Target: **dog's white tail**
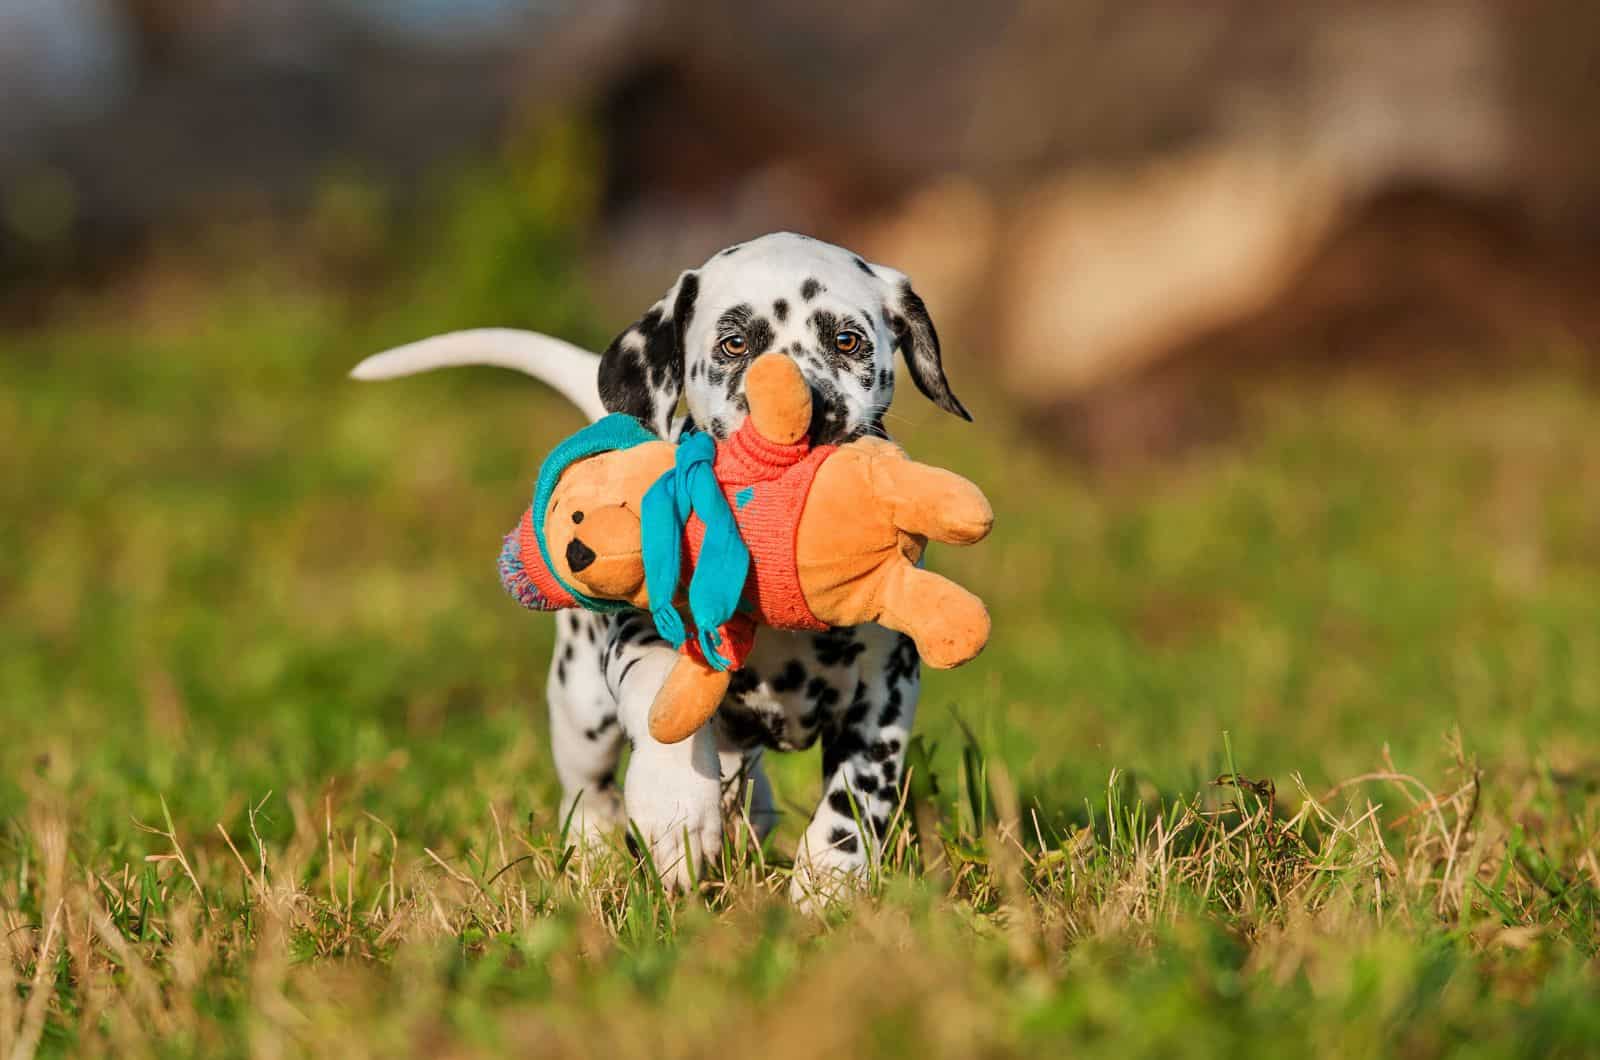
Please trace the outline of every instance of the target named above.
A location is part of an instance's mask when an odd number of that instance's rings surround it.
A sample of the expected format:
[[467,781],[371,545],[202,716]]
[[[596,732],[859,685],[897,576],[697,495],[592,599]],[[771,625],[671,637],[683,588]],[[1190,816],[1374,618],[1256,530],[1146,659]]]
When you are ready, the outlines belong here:
[[360,362],[350,373],[352,378],[363,380],[392,379],[445,367],[482,365],[500,367],[522,372],[552,387],[578,407],[591,422],[607,415],[598,395],[598,355],[556,338],[536,332],[505,328],[483,328],[446,333],[375,354]]

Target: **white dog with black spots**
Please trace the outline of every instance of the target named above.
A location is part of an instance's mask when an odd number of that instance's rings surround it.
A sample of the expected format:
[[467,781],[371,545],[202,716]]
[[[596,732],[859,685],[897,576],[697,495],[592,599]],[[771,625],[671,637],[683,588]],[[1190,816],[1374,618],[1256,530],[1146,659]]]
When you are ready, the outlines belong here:
[[[648,708],[677,656],[642,612],[608,617],[569,611],[556,617],[557,637],[547,689],[554,761],[563,793],[562,815],[584,839],[600,838],[630,820],[651,848],[652,861],[667,882],[681,889],[721,847],[724,825],[747,820],[759,842],[776,822],[777,812],[761,762],[763,750],[801,750],[823,740],[823,795],[797,849],[791,894],[801,905],[817,905],[859,884],[873,864],[896,805],[920,687],[920,662],[909,638],[874,625],[810,635],[763,629],[713,721],[681,744],[660,744],[648,734]],[[783,232],[729,247],[678,278],[669,291],[599,356],[538,333],[490,328],[438,336],[368,358],[352,374],[361,379],[390,378],[450,365],[493,364],[525,372],[555,387],[592,419],[616,410],[634,415],[671,439],[692,425],[725,439],[748,414],[742,375],[755,356],[783,350],[798,362],[814,393],[813,441],[822,445],[884,432],[883,418],[895,391],[894,350],[899,350],[918,389],[942,409],[971,420],[948,386],[934,324],[905,276],[831,244]],[[615,777],[624,738],[633,748],[621,791]]]

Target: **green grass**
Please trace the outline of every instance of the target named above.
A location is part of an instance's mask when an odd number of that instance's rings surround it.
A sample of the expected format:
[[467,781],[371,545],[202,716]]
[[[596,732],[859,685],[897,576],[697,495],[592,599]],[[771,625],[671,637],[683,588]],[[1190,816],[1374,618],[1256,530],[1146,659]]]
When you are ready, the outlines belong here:
[[[478,303],[424,293],[364,319],[293,284],[207,292],[196,304],[132,318],[83,312],[50,330],[6,337],[0,381],[0,1051],[134,1055],[580,1055],[988,1055],[1069,1050],[1078,1055],[1579,1055],[1600,1044],[1600,864],[1600,398],[1558,378],[1404,391],[1361,382],[1254,393],[1241,439],[1167,468],[1096,478],[1014,432],[976,354],[953,353],[952,374],[979,417],[973,428],[942,417],[906,386],[891,428],[916,453],[981,481],[999,513],[992,540],[935,562],[989,598],[995,641],[974,666],[927,677],[918,727],[925,753],[868,896],[817,921],[782,901],[787,858],[819,787],[817,752],[769,759],[786,820],[764,852],[737,850],[697,896],[670,901],[624,853],[578,858],[563,844],[541,698],[551,629],[502,597],[492,563],[542,452],[579,421],[530,382],[482,370],[365,387],[342,378],[353,361],[387,342],[454,325],[505,300],[490,278]],[[558,275],[544,283],[564,304],[525,321],[606,332]]]

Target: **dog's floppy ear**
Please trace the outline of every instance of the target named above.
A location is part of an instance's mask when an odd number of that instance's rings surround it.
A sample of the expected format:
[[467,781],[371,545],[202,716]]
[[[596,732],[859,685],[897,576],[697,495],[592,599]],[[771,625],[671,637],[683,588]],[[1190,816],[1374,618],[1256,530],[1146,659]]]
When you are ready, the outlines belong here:
[[939,338],[923,301],[916,293],[905,275],[887,267],[871,265],[870,270],[885,286],[885,313],[913,381],[923,394],[941,408],[970,422],[973,418],[952,392],[944,371]]
[[693,269],[682,273],[675,284],[643,317],[617,336],[603,353],[597,376],[601,400],[608,412],[625,412],[643,421],[663,437],[670,437],[672,418],[683,389],[685,357],[683,337],[694,312],[699,286],[698,274]]

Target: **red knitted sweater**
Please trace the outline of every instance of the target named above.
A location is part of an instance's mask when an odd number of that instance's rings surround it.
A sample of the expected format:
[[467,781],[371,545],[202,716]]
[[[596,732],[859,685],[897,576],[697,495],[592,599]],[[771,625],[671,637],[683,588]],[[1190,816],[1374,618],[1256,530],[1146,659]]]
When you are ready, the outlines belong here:
[[[796,554],[797,527],[817,469],[838,447],[811,445],[807,439],[793,445],[780,445],[763,438],[748,421],[718,448],[713,470],[731,507],[743,541],[751,556],[751,569],[743,594],[750,613],[743,610],[724,626],[724,652],[737,668],[747,653],[756,622],[779,629],[821,631],[829,628],[810,611],[800,584]],[[691,515],[684,529],[688,570],[697,560],[706,529],[697,516]]]

